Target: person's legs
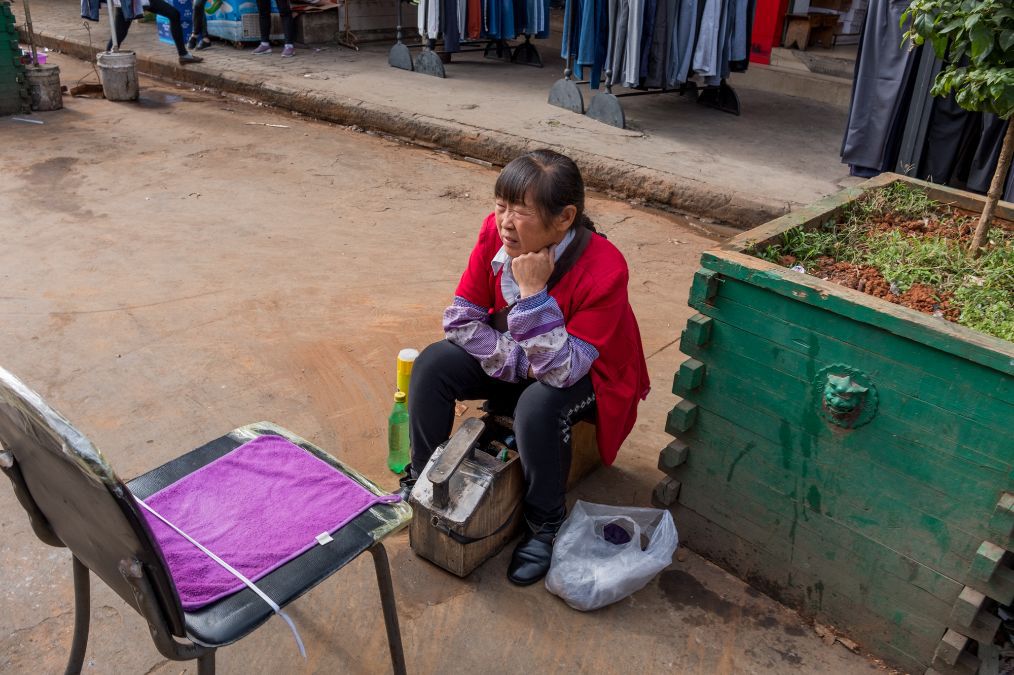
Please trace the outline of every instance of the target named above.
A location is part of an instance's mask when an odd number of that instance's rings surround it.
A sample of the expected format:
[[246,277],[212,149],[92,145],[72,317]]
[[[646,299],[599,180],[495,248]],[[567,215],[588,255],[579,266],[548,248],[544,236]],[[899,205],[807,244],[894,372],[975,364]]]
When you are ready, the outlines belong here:
[[149,8],[152,13],[162,16],[169,20],[170,26],[170,31],[179,56],[184,56],[188,54],[184,39],[181,18],[179,11],[165,0],[150,0]]
[[[117,45],[122,46],[130,27],[131,21],[126,19],[121,8],[118,7],[114,15],[114,25],[117,41]],[[107,44],[107,52],[112,50],[113,44],[111,38]]]
[[526,482],[524,509],[527,527],[524,537],[515,549],[508,570],[508,580],[520,585],[528,585],[544,577],[550,566],[554,539],[566,515],[565,494],[571,459],[571,424],[588,413],[596,400],[590,377],[586,375],[570,388],[555,388],[539,382],[528,387],[520,397],[514,413],[514,429]]
[[276,0],[277,5],[282,23],[285,42],[282,54],[283,57],[289,57],[294,56],[295,28],[295,23],[289,0]]
[[189,48],[194,49],[201,42],[207,40],[207,27],[206,12],[205,8],[206,0],[193,0],[193,28],[189,44]]
[[571,443],[570,430],[573,422],[594,405],[594,391],[588,375],[569,388],[557,388],[538,382],[528,387],[520,397],[514,415],[514,429],[526,481],[525,510],[526,517],[535,526],[562,521],[566,513],[565,502],[566,481],[571,461]]
[[261,36],[261,44],[254,50],[254,54],[270,53],[271,15],[271,0],[257,0],[258,13],[259,17],[259,25]]
[[413,365],[408,401],[412,455],[412,475],[416,477],[421,474],[434,450],[449,437],[452,428],[456,401],[482,399],[502,394],[506,390],[523,388],[525,384],[510,384],[495,379],[486,374],[477,360],[460,347],[445,340],[430,345],[417,357]]

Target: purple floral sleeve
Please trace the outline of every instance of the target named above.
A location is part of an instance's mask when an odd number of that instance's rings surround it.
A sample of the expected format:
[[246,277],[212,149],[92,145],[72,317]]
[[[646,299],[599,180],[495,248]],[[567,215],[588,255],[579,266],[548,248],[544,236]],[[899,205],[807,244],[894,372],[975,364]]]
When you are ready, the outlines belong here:
[[510,334],[527,356],[536,379],[552,387],[563,388],[571,386],[587,374],[599,353],[593,346],[567,332],[562,311],[554,298],[544,290],[536,294],[519,300],[508,315],[508,325]]
[[524,349],[519,345],[509,333],[500,333],[489,324],[490,316],[487,309],[473,304],[460,297],[455,297],[452,305],[444,311],[443,326],[447,340],[461,347],[479,361],[484,371],[492,377],[509,382],[517,382],[527,377],[530,363]]

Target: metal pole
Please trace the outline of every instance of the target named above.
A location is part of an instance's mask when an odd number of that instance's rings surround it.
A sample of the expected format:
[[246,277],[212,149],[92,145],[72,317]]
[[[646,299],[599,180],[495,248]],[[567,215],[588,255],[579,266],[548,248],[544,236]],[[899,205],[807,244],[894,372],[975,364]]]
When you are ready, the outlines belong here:
[[38,65],[37,51],[34,40],[34,31],[30,13],[29,0],[24,0],[25,21],[27,29],[32,58],[33,65],[37,67]]
[[[118,52],[119,45],[116,33],[114,17],[114,4],[113,0],[108,0],[107,5],[111,34],[112,52]],[[119,0],[122,2],[132,2],[132,0]],[[121,12],[123,11],[121,6]]]

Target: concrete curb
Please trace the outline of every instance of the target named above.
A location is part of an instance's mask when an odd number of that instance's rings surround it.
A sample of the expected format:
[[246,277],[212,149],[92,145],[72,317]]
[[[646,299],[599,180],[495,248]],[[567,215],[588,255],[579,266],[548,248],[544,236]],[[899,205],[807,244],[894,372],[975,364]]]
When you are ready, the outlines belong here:
[[[195,85],[249,98],[282,109],[289,110],[318,119],[348,126],[355,126],[446,149],[461,155],[503,165],[518,155],[547,144],[516,135],[411,113],[395,108],[338,95],[328,95],[286,87],[234,72],[217,72],[207,65],[179,66],[175,61],[138,53],[137,57],[138,71],[148,76]],[[589,187],[613,193],[628,199],[636,199],[741,228],[749,228],[787,213],[792,205],[782,201],[718,189],[704,182],[627,162],[557,145],[556,150],[567,153],[577,162]],[[35,35],[36,44],[84,60],[93,60],[101,48],[64,36],[38,31]],[[19,27],[24,41],[24,29]]]

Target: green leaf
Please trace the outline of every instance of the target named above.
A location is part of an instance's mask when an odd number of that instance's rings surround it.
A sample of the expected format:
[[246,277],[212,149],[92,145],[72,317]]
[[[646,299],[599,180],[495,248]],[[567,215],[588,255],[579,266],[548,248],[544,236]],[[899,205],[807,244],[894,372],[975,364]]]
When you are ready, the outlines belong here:
[[977,63],[982,63],[992,50],[994,42],[993,35],[989,27],[980,22],[978,22],[973,25],[970,32],[972,41],[971,52],[972,59]]
[[933,48],[937,58],[942,60],[945,57],[948,41],[946,37],[941,35],[935,35],[932,39]]
[[1014,47],[1014,30],[1001,32],[999,36],[999,42],[1001,49],[1005,52]]

